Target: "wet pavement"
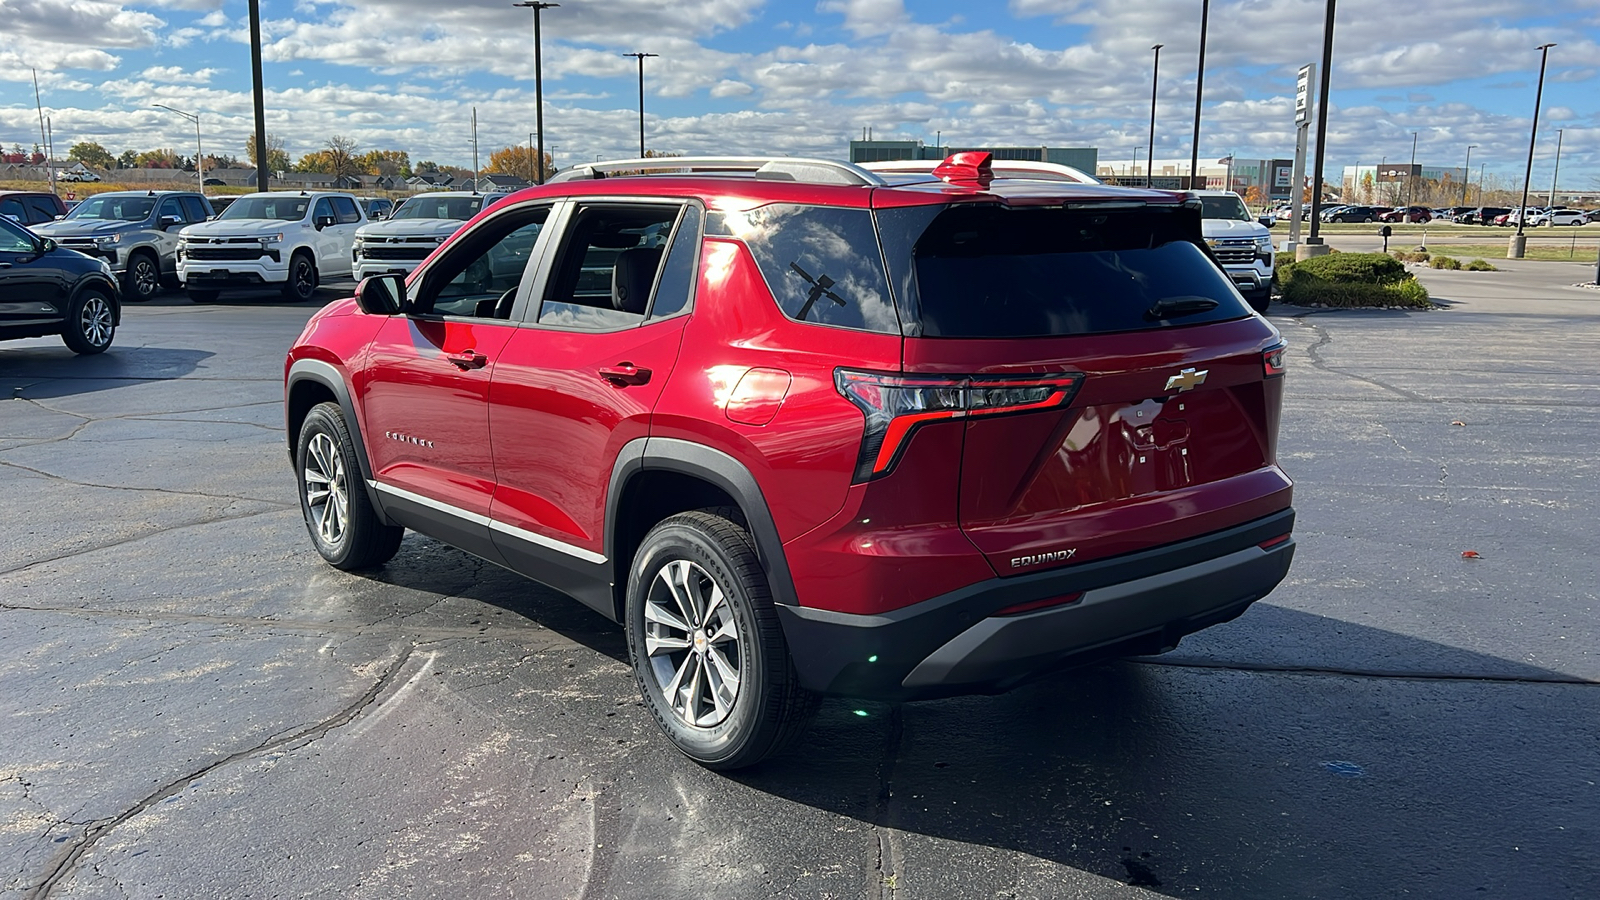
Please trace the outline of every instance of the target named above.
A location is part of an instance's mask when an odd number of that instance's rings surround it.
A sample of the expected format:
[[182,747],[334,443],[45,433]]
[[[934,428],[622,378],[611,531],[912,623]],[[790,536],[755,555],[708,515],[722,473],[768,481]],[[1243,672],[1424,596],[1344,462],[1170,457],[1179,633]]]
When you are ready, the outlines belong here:
[[260,299],[196,307],[177,294],[128,309],[111,353],[77,360],[52,338],[0,344],[0,662],[0,892],[21,897],[1048,898],[1593,897],[1600,887],[1600,667],[1595,527],[1600,475],[1600,293],[1573,288],[1583,267],[1527,262],[1498,273],[1424,272],[1423,279],[1450,308],[1428,313],[1272,310],[1292,349],[1280,456],[1297,482],[1299,552],[1287,583],[1236,621],[1191,637],[1174,653],[1052,677],[1004,695],[894,706],[829,700],[799,747],[757,769],[725,777],[679,758],[638,703],[618,628],[556,593],[414,534],[385,569],[357,577],[324,566],[304,535],[281,433],[281,356],[313,308]]

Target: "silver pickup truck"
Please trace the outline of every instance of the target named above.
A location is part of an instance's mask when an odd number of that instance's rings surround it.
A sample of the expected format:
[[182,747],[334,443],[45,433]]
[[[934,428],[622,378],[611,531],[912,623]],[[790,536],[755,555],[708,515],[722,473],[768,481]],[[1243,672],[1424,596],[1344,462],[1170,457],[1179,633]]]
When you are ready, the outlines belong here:
[[177,191],[132,191],[100,193],[81,201],[62,219],[32,227],[37,234],[55,240],[60,246],[104,259],[124,286],[123,299],[142,303],[156,295],[164,284],[175,287],[178,232],[187,225],[206,221],[213,213],[209,201],[200,193]]

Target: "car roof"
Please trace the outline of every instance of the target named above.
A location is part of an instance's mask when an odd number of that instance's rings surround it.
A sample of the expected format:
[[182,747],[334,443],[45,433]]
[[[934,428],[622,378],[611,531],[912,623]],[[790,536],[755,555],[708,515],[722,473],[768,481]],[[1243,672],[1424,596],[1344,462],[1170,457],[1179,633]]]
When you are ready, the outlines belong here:
[[[1102,184],[1098,178],[1073,167],[1055,163],[1020,160],[992,160],[990,167],[997,179],[1002,177],[1090,184]],[[894,160],[860,163],[862,169],[881,174],[927,175],[930,180],[936,168],[943,164],[944,160]]]
[[966,160],[945,160],[970,166],[942,179],[917,173],[882,173],[846,162],[792,157],[670,157],[583,163],[563,171],[545,185],[529,187],[512,195],[519,200],[547,197],[620,195],[698,197],[715,210],[749,209],[773,203],[787,203],[884,208],[958,202],[990,202],[1032,206],[1076,204],[1178,205],[1187,199],[1183,193],[1049,179],[1005,177],[1006,161],[1000,161],[1001,172],[988,171],[994,177],[984,177],[969,154]]

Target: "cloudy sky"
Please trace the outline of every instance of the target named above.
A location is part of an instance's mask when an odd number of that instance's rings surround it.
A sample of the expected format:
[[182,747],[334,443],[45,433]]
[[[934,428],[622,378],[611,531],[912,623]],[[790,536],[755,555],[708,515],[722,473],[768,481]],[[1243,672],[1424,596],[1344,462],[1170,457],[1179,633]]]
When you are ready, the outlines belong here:
[[[565,0],[543,14],[546,140],[560,164],[637,154],[637,68],[627,51],[660,53],[645,64],[648,146],[669,151],[844,156],[850,137],[911,138],[931,142],[1099,147],[1102,159],[1127,158],[1148,136],[1152,43],[1162,43],[1156,157],[1189,155],[1201,0]],[[1329,172],[1349,163],[1408,159],[1415,130],[1420,163],[1458,166],[1466,151],[1508,180],[1522,178],[1541,44],[1553,41],[1533,184],[1550,184],[1557,128],[1565,129],[1561,184],[1600,190],[1600,0],[1343,0],[1338,7],[1329,127]],[[482,152],[527,140],[534,126],[532,14],[506,0],[262,0],[268,130],[283,138],[292,157],[317,149],[331,134],[352,137],[365,149],[402,149],[421,159],[471,166],[470,116],[476,106]],[[202,113],[207,151],[243,155],[251,120],[247,9],[245,0],[0,0],[0,143],[32,146],[40,137],[30,69],[35,69],[59,153],[78,140],[95,140],[113,151],[170,147],[193,154],[193,129],[153,102]],[[1324,0],[1214,0],[1211,7],[1201,156],[1289,156],[1293,148],[1292,101],[1296,69],[1320,58]]]

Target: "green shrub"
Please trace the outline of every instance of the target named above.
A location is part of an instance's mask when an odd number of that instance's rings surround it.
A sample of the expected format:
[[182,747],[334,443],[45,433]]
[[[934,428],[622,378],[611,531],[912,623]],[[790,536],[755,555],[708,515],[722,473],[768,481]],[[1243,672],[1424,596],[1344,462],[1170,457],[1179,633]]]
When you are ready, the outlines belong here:
[[1432,306],[1425,288],[1406,270],[1404,264],[1396,258],[1380,253],[1361,254],[1345,253],[1338,256],[1315,257],[1284,266],[1279,273],[1283,301],[1290,304],[1341,307],[1387,307],[1428,308]]
[[1485,260],[1481,259],[1475,259],[1468,263],[1464,266],[1465,270],[1472,271],[1499,271],[1498,268]]
[[1459,270],[1463,267],[1459,260],[1446,256],[1438,256],[1432,258],[1429,263],[1431,268],[1438,269]]

